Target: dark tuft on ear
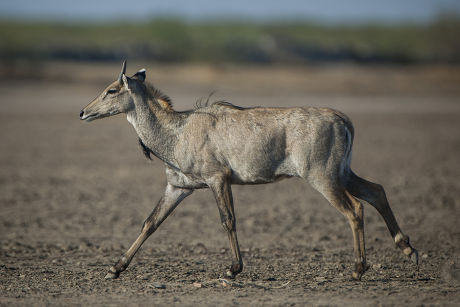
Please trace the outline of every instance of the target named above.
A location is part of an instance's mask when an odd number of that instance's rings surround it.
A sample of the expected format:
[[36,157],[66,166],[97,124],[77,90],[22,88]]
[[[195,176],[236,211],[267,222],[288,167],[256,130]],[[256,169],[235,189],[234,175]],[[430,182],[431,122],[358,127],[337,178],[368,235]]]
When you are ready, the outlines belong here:
[[136,79],[142,82],[144,82],[146,78],[146,70],[144,69],[142,69],[137,72],[137,73],[132,76],[132,78]]

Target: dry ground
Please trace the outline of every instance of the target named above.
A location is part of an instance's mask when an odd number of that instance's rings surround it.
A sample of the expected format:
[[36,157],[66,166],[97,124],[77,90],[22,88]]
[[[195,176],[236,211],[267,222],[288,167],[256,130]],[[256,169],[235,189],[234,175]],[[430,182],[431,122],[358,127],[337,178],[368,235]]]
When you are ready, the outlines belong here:
[[[109,83],[117,77],[118,65],[53,63],[41,67],[39,74],[11,73],[11,68],[3,69],[0,87],[0,305],[324,305],[385,305],[459,305],[460,275],[460,132],[459,69],[450,67],[375,68],[343,67],[291,68],[168,66],[147,65],[148,78],[172,97],[177,109],[191,108],[197,99],[216,89],[215,98],[225,98],[238,105],[296,106],[305,105],[329,106],[345,111],[353,120],[356,132],[352,167],[358,174],[384,185],[396,218],[420,253],[421,265],[415,267],[396,249],[382,219],[372,207],[365,206],[365,223],[368,257],[371,268],[360,282],[352,281],[352,235],[346,219],[304,182],[292,178],[275,184],[234,188],[237,226],[246,269],[228,285],[219,280],[230,261],[227,238],[219,223],[218,211],[208,190],[198,191],[183,202],[146,243],[127,270],[117,281],[103,280],[107,270],[137,236],[143,222],[159,198],[165,185],[163,166],[158,160],[149,163],[141,154],[134,131],[122,116],[89,123],[79,122],[78,112]],[[129,71],[142,67],[130,64]]]

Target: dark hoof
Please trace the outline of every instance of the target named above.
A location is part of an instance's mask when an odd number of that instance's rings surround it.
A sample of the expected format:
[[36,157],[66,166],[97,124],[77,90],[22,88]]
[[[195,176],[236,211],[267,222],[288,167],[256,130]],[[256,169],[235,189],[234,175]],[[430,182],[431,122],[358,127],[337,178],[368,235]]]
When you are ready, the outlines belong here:
[[417,265],[419,264],[419,255],[417,250],[413,248],[411,254],[408,256],[413,263]]
[[363,274],[363,273],[355,271],[352,274],[352,278],[357,281],[360,281]]
[[360,281],[362,276],[370,267],[371,266],[365,263],[356,263],[355,265],[355,269],[352,274],[352,278],[355,280]]
[[225,275],[227,277],[231,279],[235,279],[236,275],[242,272],[243,266],[244,265],[240,262],[241,263],[233,263],[229,269],[227,271]]
[[117,279],[119,277],[120,273],[118,272],[113,272],[112,269],[112,267],[106,275],[105,278],[107,280],[113,279]]
[[226,277],[231,279],[235,279],[236,275],[237,274],[235,274],[229,270],[228,270],[225,275]]

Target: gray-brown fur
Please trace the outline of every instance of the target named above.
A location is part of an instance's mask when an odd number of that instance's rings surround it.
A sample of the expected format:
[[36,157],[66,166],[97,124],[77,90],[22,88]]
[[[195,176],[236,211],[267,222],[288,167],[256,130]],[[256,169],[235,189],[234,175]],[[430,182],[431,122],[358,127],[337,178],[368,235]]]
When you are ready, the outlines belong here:
[[297,177],[305,179],[348,219],[353,232],[355,256],[355,269],[352,275],[358,281],[367,269],[364,240],[363,207],[357,198],[365,200],[377,209],[384,219],[397,246],[414,261],[418,261],[417,251],[411,247],[408,237],[402,233],[390,208],[382,187],[356,176],[350,168],[351,153],[354,131],[351,122],[343,113],[327,108],[244,108],[235,106],[227,102],[220,102],[185,112],[176,112],[172,107],[170,99],[160,91],[145,83],[145,69],[128,78],[125,74],[125,62],[119,79],[113,83],[80,113],[81,120],[91,120],[126,112],[128,120],[137,132],[144,154],[150,158],[150,152],[165,163],[168,184],[163,197],[143,225],[142,232],[130,248],[110,270],[105,278],[116,278],[126,268],[141,245],[182,200],[192,193],[194,189],[210,188],[215,196],[223,226],[228,235],[232,254],[232,264],[226,274],[232,278],[242,270],[243,266],[238,244],[231,188],[231,184],[257,184],[273,182],[282,178]]

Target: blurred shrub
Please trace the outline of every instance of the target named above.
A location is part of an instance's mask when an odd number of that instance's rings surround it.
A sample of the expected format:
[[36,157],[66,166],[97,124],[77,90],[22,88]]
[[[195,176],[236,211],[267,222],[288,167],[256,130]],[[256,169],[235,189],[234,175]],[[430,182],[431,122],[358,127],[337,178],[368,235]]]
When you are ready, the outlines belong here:
[[342,25],[330,26],[297,22],[276,23],[270,24],[225,21],[189,22],[171,18],[157,19],[142,23],[117,22],[104,24],[96,24],[11,21],[9,20],[0,21],[0,57],[5,61],[17,59],[50,60],[48,59],[114,61],[123,58],[149,60],[165,62],[202,62],[219,63],[223,62],[246,63],[321,63],[349,61],[363,63],[412,63],[441,62],[460,63],[460,19],[453,17],[444,16],[431,25],[418,25],[414,24],[393,26],[383,25]]

